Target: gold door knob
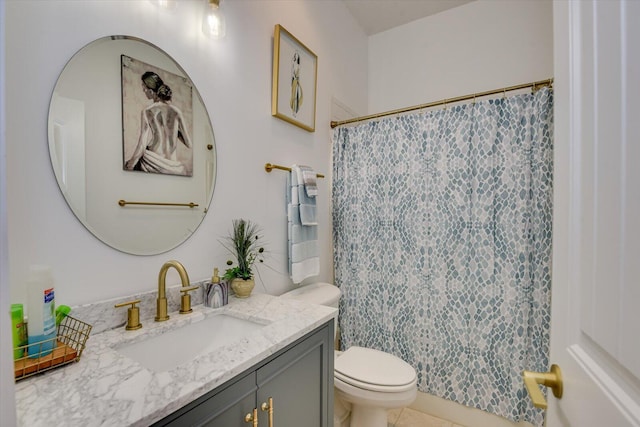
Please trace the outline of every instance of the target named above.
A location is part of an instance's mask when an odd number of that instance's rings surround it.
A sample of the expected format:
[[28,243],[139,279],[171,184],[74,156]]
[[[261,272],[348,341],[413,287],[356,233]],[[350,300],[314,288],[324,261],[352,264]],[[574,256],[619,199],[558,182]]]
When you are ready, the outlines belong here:
[[550,372],[539,372],[523,371],[523,379],[529,395],[535,407],[543,409],[547,409],[547,403],[538,385],[539,384],[552,388],[553,394],[556,398],[561,398],[563,393],[563,384],[561,371],[558,365],[552,364]]
[[253,427],[258,427],[258,419],[257,408],[254,408],[252,413],[247,413],[244,418],[245,423],[252,423]]
[[269,427],[273,427],[273,398],[269,396],[268,402],[263,402],[261,406],[261,410],[264,412],[268,411],[269,421]]

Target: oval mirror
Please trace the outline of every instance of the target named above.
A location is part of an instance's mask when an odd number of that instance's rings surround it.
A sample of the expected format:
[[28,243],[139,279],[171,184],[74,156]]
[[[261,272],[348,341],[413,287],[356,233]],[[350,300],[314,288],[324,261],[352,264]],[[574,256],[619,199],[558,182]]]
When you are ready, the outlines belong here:
[[78,51],[65,66],[54,88],[49,110],[48,135],[50,156],[58,184],[71,210],[87,229],[104,243],[123,252],[139,255],[159,254],[178,246],[192,235],[204,218],[212,198],[216,173],[216,161],[214,135],[209,117],[200,95],[184,70],[172,58],[159,48],[143,40],[127,36],[114,36],[98,39]]

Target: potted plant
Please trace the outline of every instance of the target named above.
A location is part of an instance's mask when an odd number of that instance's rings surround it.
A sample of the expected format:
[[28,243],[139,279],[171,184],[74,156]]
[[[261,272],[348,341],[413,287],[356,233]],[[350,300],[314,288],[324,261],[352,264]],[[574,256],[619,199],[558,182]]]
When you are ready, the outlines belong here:
[[[249,296],[255,285],[252,268],[256,261],[262,262],[261,254],[264,252],[264,248],[259,245],[260,233],[260,229],[258,225],[248,220],[240,219],[236,219],[232,221],[233,226],[232,231],[223,244],[224,247],[235,257],[236,265],[227,269],[223,277],[226,280],[230,281],[230,285],[235,294],[239,298],[245,298]],[[233,260],[228,260],[226,264],[230,266],[234,264]]]

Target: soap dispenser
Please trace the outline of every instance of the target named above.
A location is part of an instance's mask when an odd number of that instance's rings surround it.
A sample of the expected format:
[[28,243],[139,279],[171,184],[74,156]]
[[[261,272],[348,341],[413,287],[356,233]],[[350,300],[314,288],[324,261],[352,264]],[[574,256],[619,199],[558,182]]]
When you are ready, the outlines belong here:
[[205,293],[204,296],[204,305],[207,307],[216,308],[220,308],[228,303],[228,288],[227,283],[220,280],[219,274],[219,270],[216,266],[210,283],[206,283],[203,288]]
[[219,285],[220,290],[221,294],[221,305],[223,306],[227,304],[228,302],[228,282],[226,281],[221,281],[219,276],[218,275],[218,268],[214,268],[214,276],[212,279],[213,283]]
[[218,268],[216,267],[214,271],[210,282],[206,283],[203,287],[204,294],[203,301],[205,307],[211,307],[216,308],[213,302],[214,296],[216,289],[219,285],[220,279],[218,275]]

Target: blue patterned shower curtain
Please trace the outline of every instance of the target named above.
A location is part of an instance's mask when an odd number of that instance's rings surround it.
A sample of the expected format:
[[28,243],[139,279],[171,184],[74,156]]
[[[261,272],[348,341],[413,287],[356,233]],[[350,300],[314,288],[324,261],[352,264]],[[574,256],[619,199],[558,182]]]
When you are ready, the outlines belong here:
[[411,364],[418,371],[418,386],[421,391],[509,418],[542,426],[543,414],[530,404],[521,376],[523,370],[547,371],[548,363],[550,311],[552,212],[552,91],[546,88],[533,93],[371,121],[352,127],[338,127],[333,134],[333,214],[335,279],[343,294],[340,305],[340,329],[343,348],[359,345],[391,352]]

